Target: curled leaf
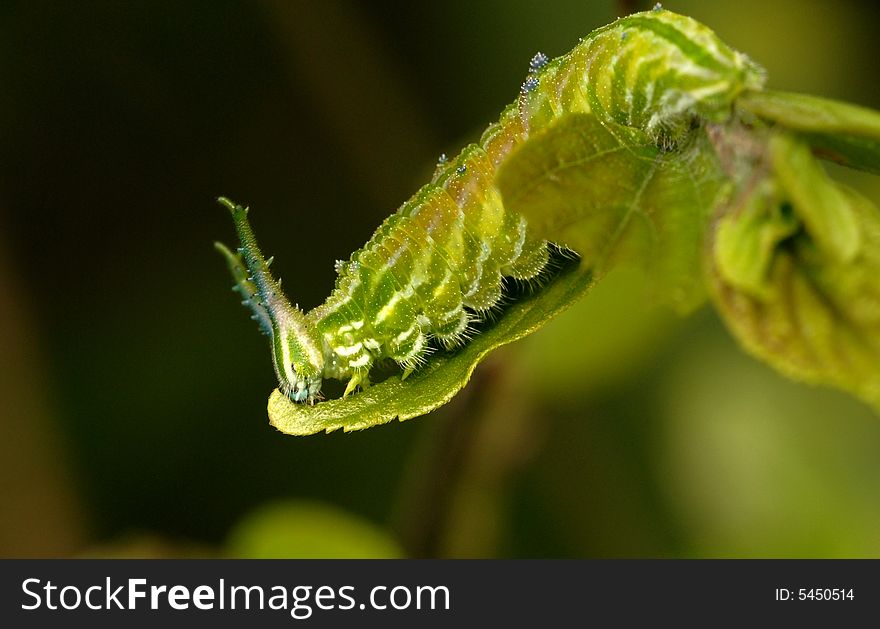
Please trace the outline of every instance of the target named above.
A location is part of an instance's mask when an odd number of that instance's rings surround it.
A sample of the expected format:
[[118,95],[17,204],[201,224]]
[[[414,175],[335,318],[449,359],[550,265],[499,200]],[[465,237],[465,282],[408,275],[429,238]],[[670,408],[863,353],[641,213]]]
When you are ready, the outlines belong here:
[[[851,208],[862,245],[852,259],[842,260],[820,246],[807,230],[801,230],[790,239],[778,241],[763,284],[757,292],[737,283],[724,271],[725,241],[716,237],[712,247],[709,281],[715,304],[728,326],[746,349],[792,378],[816,384],[828,384],[851,392],[880,409],[880,281],[880,212],[869,200],[847,188],[828,182]],[[763,227],[749,227],[754,218],[745,213],[738,216],[726,215],[731,228],[746,233]]]
[[647,134],[631,128],[603,123],[587,113],[564,116],[518,148],[502,166],[496,179],[506,204],[526,216],[531,227],[546,238],[573,247],[600,276],[618,263],[635,263],[650,269],[654,290],[663,300],[683,311],[691,310],[704,300],[701,247],[710,214],[725,191],[726,178],[703,130],[696,131],[683,146],[663,152]]
[[799,223],[792,213],[785,211],[778,187],[772,179],[767,178],[758,183],[734,211],[720,218],[716,231],[715,260],[717,271],[726,282],[751,295],[762,297],[768,293],[767,277],[778,245],[797,231]]
[[810,152],[806,143],[786,134],[778,134],[769,141],[775,175],[805,226],[814,241],[830,257],[843,262],[850,262],[858,252],[860,244],[859,226],[848,196],[833,182]]

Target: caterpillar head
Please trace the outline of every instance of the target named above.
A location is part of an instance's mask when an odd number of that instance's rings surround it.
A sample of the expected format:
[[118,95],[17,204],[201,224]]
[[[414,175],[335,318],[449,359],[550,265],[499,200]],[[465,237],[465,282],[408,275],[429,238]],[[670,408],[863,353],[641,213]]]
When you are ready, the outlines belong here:
[[272,259],[266,260],[261,253],[248,220],[248,209],[221,197],[218,201],[230,210],[241,244],[235,254],[219,242],[214,245],[226,259],[236,283],[234,289],[241,293],[244,305],[249,306],[264,333],[270,336],[274,368],[279,382],[279,390],[293,401],[313,403],[320,393],[324,364],[321,342],[315,324],[307,318],[299,308],[293,306],[281,290],[280,280],[275,280],[269,269]]
[[322,382],[323,364],[323,355],[320,351],[317,330],[298,309],[293,308],[277,318],[278,322],[273,326],[272,343],[273,363],[279,383],[279,390],[294,402],[306,402],[313,403],[320,392]]

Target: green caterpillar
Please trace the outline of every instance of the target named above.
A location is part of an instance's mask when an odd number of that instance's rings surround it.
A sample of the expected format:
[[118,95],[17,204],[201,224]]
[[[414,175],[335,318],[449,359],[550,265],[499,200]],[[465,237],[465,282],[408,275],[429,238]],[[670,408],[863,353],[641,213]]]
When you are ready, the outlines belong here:
[[523,217],[505,207],[493,180],[498,166],[528,137],[569,113],[591,113],[601,122],[630,126],[646,132],[662,147],[673,146],[694,125],[704,121],[722,122],[731,115],[733,102],[742,91],[761,87],[764,73],[742,54],[727,47],[711,30],[691,19],[656,7],[654,11],[634,14],[592,32],[567,54],[551,61],[539,52],[533,59],[518,98],[482,136],[453,159],[441,158],[432,180],[382,223],[365,246],[337,265],[337,284],[325,303],[307,313],[293,307],[271,274],[249,224],[246,209],[223,198],[219,199],[231,212],[241,244],[236,254],[217,242],[254,317],[271,338],[273,362],[281,392],[296,402],[315,403],[325,377],[348,381],[344,395],[369,385],[369,371],[377,360],[392,358],[404,371],[404,377],[425,361],[433,340],[448,349],[467,342],[474,323],[486,317],[504,297],[504,276],[527,282],[539,277],[548,265],[550,244],[530,232]]

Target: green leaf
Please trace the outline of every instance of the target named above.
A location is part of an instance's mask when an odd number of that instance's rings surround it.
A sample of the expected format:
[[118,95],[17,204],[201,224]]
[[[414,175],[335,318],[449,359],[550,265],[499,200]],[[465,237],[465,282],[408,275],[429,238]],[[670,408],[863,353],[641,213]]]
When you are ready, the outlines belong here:
[[532,333],[584,295],[592,286],[593,274],[585,264],[569,260],[548,284],[518,300],[504,310],[500,316],[464,346],[451,353],[437,352],[425,366],[403,380],[397,375],[346,398],[323,401],[315,405],[295,404],[276,390],[269,397],[268,410],[271,424],[285,434],[305,435],[342,429],[347,432],[387,423],[397,418],[402,421],[423,415],[446,403],[466,384],[478,363],[492,350]]
[[782,197],[773,179],[767,178],[758,183],[735,210],[719,219],[716,234],[715,260],[718,272],[725,281],[751,295],[762,297],[768,293],[767,277],[779,243],[794,234],[800,226],[793,213],[784,211]]
[[226,545],[226,555],[235,558],[260,559],[335,559],[400,558],[403,554],[400,547],[387,531],[360,517],[328,504],[313,501],[297,500],[285,500],[263,506],[247,516],[232,529]]
[[800,133],[820,156],[847,166],[880,174],[880,112],[849,104],[807,95],[766,90],[749,92],[741,96],[737,103],[738,107],[751,112],[759,117]]
[[859,224],[847,196],[833,182],[810,152],[806,144],[787,134],[778,134],[770,140],[773,167],[776,177],[814,241],[831,257],[843,262],[851,261],[858,252],[860,245]]
[[[880,213],[870,201],[853,191],[832,182],[821,184],[833,187],[852,210],[863,246],[851,260],[842,260],[821,247],[808,231],[802,230],[790,239],[778,242],[761,291],[748,291],[730,281],[729,275],[721,271],[724,245],[718,238],[713,244],[710,283],[715,304],[728,326],[746,349],[792,378],[816,384],[826,384],[850,391],[880,409],[880,281]],[[744,223],[752,219],[744,213],[737,216],[729,214],[726,220]],[[744,224],[733,228],[748,232],[749,227]]]
[[663,152],[649,136],[635,129],[601,123],[590,114],[571,114],[560,119],[522,144],[503,164],[496,179],[506,205],[526,216],[531,227],[547,239],[570,246],[582,256],[584,263],[595,269],[598,278],[619,263],[635,262],[649,269],[655,292],[682,312],[691,310],[704,300],[701,248],[710,213],[727,192],[726,178],[703,129],[695,132],[680,147]]

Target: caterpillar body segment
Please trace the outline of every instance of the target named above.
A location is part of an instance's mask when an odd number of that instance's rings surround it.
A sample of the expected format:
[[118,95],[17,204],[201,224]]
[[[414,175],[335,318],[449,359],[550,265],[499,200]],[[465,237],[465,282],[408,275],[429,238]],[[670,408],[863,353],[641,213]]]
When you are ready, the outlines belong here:
[[524,84],[520,99],[520,107],[526,129],[532,131],[567,113],[591,113],[602,121],[638,128],[657,140],[676,139],[687,131],[693,119],[721,122],[731,116],[734,99],[745,90],[762,88],[765,72],[745,55],[728,47],[709,28],[690,18],[663,10],[632,14],[594,31],[568,53],[548,63],[530,76],[534,79],[531,90]]
[[[327,302],[310,313],[325,344],[325,357],[335,365],[334,377],[355,379],[362,386],[374,361],[390,357],[406,371],[415,369],[425,360],[433,339],[448,349],[466,342],[472,323],[497,306],[502,297],[502,275],[530,279],[540,274],[547,262],[547,243],[529,236],[525,221],[517,214],[506,211],[492,182],[495,170],[487,154],[479,145],[470,145],[379,227],[365,247],[352,255]],[[526,250],[534,263],[515,267]]]
[[593,32],[567,54],[551,61],[540,52],[532,59],[518,98],[480,138],[451,159],[443,155],[431,180],[380,225],[365,246],[337,265],[337,284],[325,302],[306,314],[293,307],[270,272],[248,223],[247,210],[221,198],[233,217],[242,247],[235,254],[219,244],[246,304],[272,340],[272,355],[280,390],[293,401],[315,403],[324,377],[347,381],[345,395],[369,385],[370,368],[379,360],[392,359],[404,370],[404,377],[424,363],[434,347],[452,348],[466,342],[475,331],[472,324],[489,316],[504,298],[504,277],[532,284],[548,268],[549,244],[531,233],[524,217],[506,207],[494,182],[496,170],[517,146],[561,117],[573,113],[593,113],[599,121],[637,128],[649,134],[660,146],[670,146],[702,120],[722,121],[731,115],[734,100],[743,90],[759,88],[764,74],[743,55],[724,45],[711,30],[691,19],[667,11],[658,10],[629,16]]

